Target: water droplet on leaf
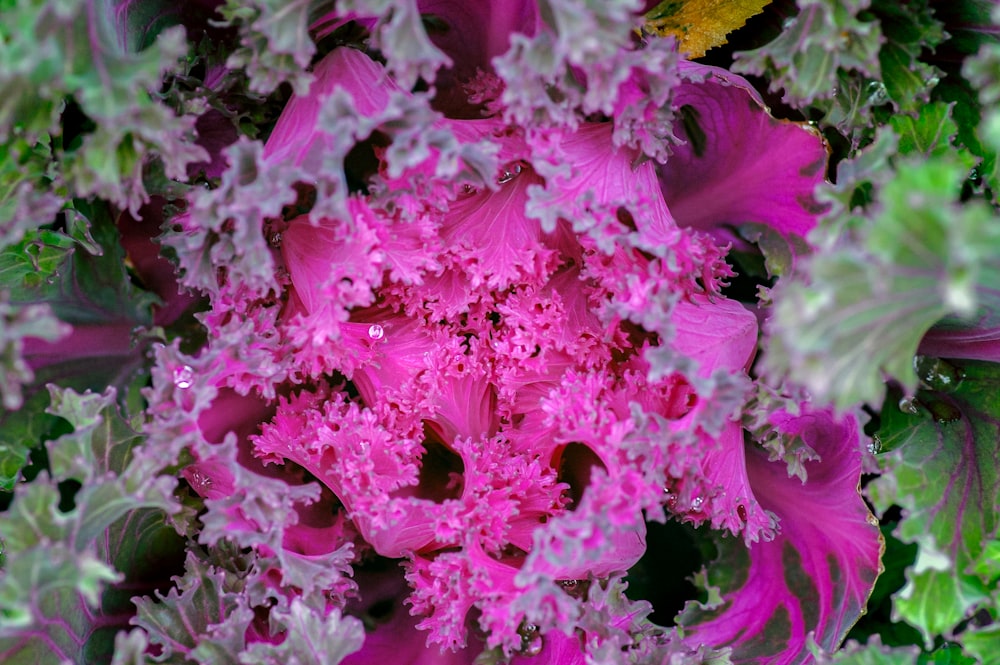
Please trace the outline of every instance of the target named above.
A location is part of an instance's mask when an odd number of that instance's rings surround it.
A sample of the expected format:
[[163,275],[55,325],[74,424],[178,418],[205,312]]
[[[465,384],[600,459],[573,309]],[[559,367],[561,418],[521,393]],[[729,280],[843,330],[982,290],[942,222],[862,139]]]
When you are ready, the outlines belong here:
[[504,184],[511,181],[519,175],[523,171],[522,167],[518,162],[508,167],[506,167],[498,179],[498,184]]
[[914,357],[913,366],[918,377],[925,387],[935,391],[949,393],[956,390],[964,377],[964,373],[962,369],[942,359],[918,355]]
[[866,92],[868,96],[868,101],[869,105],[876,106],[880,105],[886,102],[888,98],[888,94],[885,85],[879,81],[870,81],[866,87]]
[[868,451],[873,454],[878,454],[882,451],[883,445],[882,441],[879,435],[875,434],[872,438],[868,445]]
[[529,623],[525,623],[517,630],[521,638],[521,645],[519,649],[519,653],[529,657],[538,655],[542,650],[544,645],[543,638],[539,633],[538,626]]
[[383,339],[385,333],[384,329],[381,325],[377,324],[372,324],[368,330],[368,336],[372,339],[377,341]]
[[907,397],[900,400],[898,404],[898,407],[901,412],[913,415],[919,415],[920,410],[915,399]]
[[586,597],[588,594],[590,586],[590,582],[586,580],[570,579],[572,580],[562,580],[558,581],[559,585],[566,594],[574,598],[579,599]]
[[183,365],[174,369],[173,376],[173,381],[176,387],[182,389],[190,388],[193,383],[193,379],[194,373],[192,368],[187,365]]

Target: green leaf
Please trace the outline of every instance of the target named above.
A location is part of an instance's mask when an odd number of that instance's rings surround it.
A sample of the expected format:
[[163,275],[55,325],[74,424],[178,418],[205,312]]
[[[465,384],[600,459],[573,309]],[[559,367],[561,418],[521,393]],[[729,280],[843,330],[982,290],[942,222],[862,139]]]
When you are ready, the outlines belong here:
[[337,665],[348,655],[359,650],[363,644],[365,632],[361,620],[351,616],[343,616],[338,612],[329,612],[309,606],[298,599],[293,599],[287,611],[272,610],[272,618],[288,632],[287,638],[279,645],[258,642],[250,646],[245,657],[241,657],[241,665],[283,665],[287,663],[297,663],[303,665]]
[[[0,603],[3,619],[0,623],[0,658],[6,663],[70,662],[85,665],[99,665],[110,661],[115,632],[127,627],[134,610],[131,605],[116,607],[106,604],[109,594],[116,591],[116,584],[123,585],[117,595],[128,597],[149,588],[147,578],[119,574],[99,556],[91,552],[77,553],[60,543],[36,547],[11,561],[0,584]],[[112,585],[103,593],[103,602],[97,602],[108,583]],[[114,531],[113,537],[123,537],[123,533]]]
[[[93,664],[108,662],[115,630],[126,626],[134,611],[128,599],[135,593],[163,586],[183,543],[165,522],[166,514],[176,510],[172,495],[177,480],[170,476],[157,476],[135,462],[134,451],[141,441],[118,411],[115,391],[82,394],[52,386],[51,416],[73,430],[48,443],[51,472],[17,487],[9,510],[2,514],[2,533],[7,551],[0,593],[0,660],[6,663],[67,662]],[[66,491],[75,485],[76,494]]]
[[833,127],[846,137],[853,150],[870,141],[875,128],[891,106],[897,111],[914,112],[927,101],[942,72],[922,58],[940,44],[945,35],[927,0],[902,4],[885,0],[809,0],[799,2],[799,15],[786,20],[782,34],[770,43],[753,51],[737,54],[733,70],[767,77],[771,91],[782,91],[783,99],[822,125]]
[[[186,573],[166,595],[157,593],[155,601],[149,598],[137,599],[138,613],[133,623],[146,630],[151,644],[162,646],[162,652],[158,662],[184,664],[191,662],[231,663],[235,665],[237,655],[244,649],[244,632],[254,613],[246,606],[246,597],[237,593],[231,588],[232,574],[201,561],[189,551],[186,563]],[[240,625],[243,629],[222,631],[219,627],[228,623],[230,629]]]
[[954,149],[951,142],[958,132],[958,128],[951,116],[952,105],[941,102],[936,102],[921,107],[917,116],[899,114],[891,116],[889,123],[900,139],[898,147],[900,154],[922,154],[928,156],[940,156]]
[[132,450],[142,440],[142,436],[133,430],[124,419],[115,415],[114,392],[101,395],[86,393],[82,394],[50,386],[51,405],[47,410],[50,414],[63,418],[74,428],[74,432],[49,443],[49,457],[52,476],[58,480],[75,479],[86,485],[112,472],[117,475],[123,474],[131,458]]
[[803,0],[798,3],[800,10],[799,15],[788,20],[781,35],[769,44],[753,51],[737,53],[733,71],[765,76],[770,80],[770,89],[774,91],[783,90],[785,101],[801,108],[819,100],[830,100],[836,95],[835,84],[838,70],[856,71],[870,78],[879,78],[878,55],[882,37],[880,26],[869,18],[865,19],[861,14],[870,4],[870,0]]
[[977,53],[983,45],[1000,43],[1000,36],[995,32],[996,21],[990,16],[996,9],[996,3],[992,0],[961,0],[956,2],[936,3],[934,8],[936,17],[943,22],[949,35],[949,39],[945,44],[947,49],[967,56]]
[[[50,400],[44,385],[51,382],[78,390],[102,390],[110,384],[123,393],[137,381],[141,381],[150,339],[134,338],[134,330],[152,325],[152,306],[158,301],[155,295],[135,287],[125,269],[126,258],[119,242],[119,234],[105,206],[80,202],[64,211],[65,231],[42,229],[32,230],[19,242],[0,250],[0,282],[6,287],[10,304],[0,302],[0,376],[7,408],[15,407],[24,400],[23,408],[0,413],[0,488],[9,488],[26,461],[27,451],[40,444],[44,435],[52,430],[55,421],[43,413]],[[38,344],[39,338],[51,342],[59,337],[60,344]],[[48,311],[52,311],[63,321],[57,321]]]
[[[963,64],[962,73],[971,85],[971,93],[979,98],[970,103],[970,112],[971,120],[979,121],[980,110],[982,114],[982,122],[972,126],[976,129],[975,141],[981,149],[976,153],[983,157],[982,174],[986,182],[992,191],[994,202],[1000,194],[1000,135],[1000,113],[997,109],[997,105],[1000,100],[1000,43],[993,41],[984,46],[977,55],[969,58]],[[966,141],[967,145],[974,141]]]
[[[53,145],[53,166],[66,170],[52,174],[52,179],[75,196],[102,196],[135,213],[147,197],[142,180],[142,163],[159,155],[171,177],[184,178],[186,164],[204,159],[205,152],[193,143],[193,117],[179,117],[149,94],[160,87],[163,74],[175,67],[187,48],[182,27],[162,32],[154,45],[136,54],[124,51],[115,28],[116,8],[111,0],[66,0],[56,3],[39,0],[26,0],[5,8],[0,31],[0,136],[5,137],[0,152],[25,155],[25,147],[45,142],[50,136],[62,138],[58,145]],[[38,183],[37,174],[17,181],[23,183]],[[22,221],[16,225],[23,229],[28,222]],[[46,161],[35,161],[40,168]],[[43,218],[36,225],[51,221]]]
[[19,303],[47,303],[62,320],[75,325],[123,323],[133,326],[152,324],[152,307],[157,301],[157,296],[139,289],[131,282],[125,268],[125,254],[120,245],[118,232],[106,206],[78,201],[75,210],[68,211],[72,236],[62,232],[44,229],[28,234],[24,240],[0,252],[0,280],[10,287],[12,301]]
[[[23,358],[23,348],[26,339],[54,341],[69,333],[69,329],[54,316],[47,305],[11,303],[9,291],[0,290],[0,395],[4,409],[19,409],[23,401],[22,386],[32,381],[35,375]],[[0,441],[8,441],[5,435],[0,435]]]
[[905,514],[895,533],[903,541],[916,543],[919,548],[914,566],[909,570],[907,583],[894,602],[894,614],[920,629],[929,648],[935,635],[951,636],[956,626],[996,592],[997,580],[992,574],[982,575],[982,557],[997,534],[997,510],[1000,505],[1000,472],[996,463],[1000,452],[1000,367],[994,364],[968,361],[961,365],[965,376],[953,392],[920,391],[914,400],[894,403],[901,396],[895,392],[883,408],[879,436],[886,451],[880,459],[884,475],[870,484],[867,491],[877,509],[883,512],[893,505],[901,506]]
[[312,0],[296,0],[290,3],[283,0],[255,0],[251,3],[240,0],[230,0],[218,9],[226,25],[238,27],[240,32],[240,46],[232,54],[226,63],[229,68],[245,68],[250,79],[250,88],[253,92],[268,94],[284,82],[289,82],[297,93],[303,94],[307,91],[312,77],[305,71],[317,49],[308,31],[309,24],[317,18],[319,3]]
[[874,0],[872,10],[877,14],[886,40],[879,52],[879,62],[886,94],[898,111],[915,111],[928,101],[931,89],[938,83],[941,73],[937,68],[920,60],[923,51],[933,49],[944,40],[943,24],[936,19],[928,1],[924,0],[903,4],[887,0]]
[[[1000,644],[1000,625],[994,624],[981,629],[973,629],[965,631],[961,636],[961,641],[966,653],[975,658],[974,662],[980,665],[1000,665],[1000,652],[997,648],[997,644]],[[992,620],[998,620],[995,615]]]
[[0,143],[0,213],[0,248],[19,241],[27,231],[52,221],[64,204],[65,191],[56,191],[55,177],[51,143],[47,138],[34,143],[19,137]]
[[969,167],[951,153],[937,158],[896,160],[896,177],[883,185],[868,219],[840,209],[833,219],[832,227],[851,229],[857,238],[856,245],[843,242],[813,256],[807,263],[808,281],[786,281],[773,290],[776,306],[770,346],[765,360],[768,370],[779,376],[786,375],[809,388],[818,399],[833,401],[839,408],[881,400],[885,378],[893,378],[912,391],[918,383],[912,364],[919,342],[930,327],[948,314],[972,318],[980,304],[979,289],[990,289],[1000,278],[1000,231],[990,208],[972,201],[960,206],[957,195]]
[[885,646],[878,635],[875,635],[864,645],[852,640],[847,643],[842,650],[836,653],[831,661],[841,665],[913,665],[917,658],[920,650],[916,647],[894,648]]

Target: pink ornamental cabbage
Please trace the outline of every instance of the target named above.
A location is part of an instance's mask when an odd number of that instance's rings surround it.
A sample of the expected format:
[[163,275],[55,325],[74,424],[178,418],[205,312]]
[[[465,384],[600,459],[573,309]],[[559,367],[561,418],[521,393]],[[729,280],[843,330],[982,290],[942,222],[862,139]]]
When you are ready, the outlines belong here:
[[[685,145],[660,167],[617,136],[619,115],[571,126],[522,127],[496,106],[486,119],[427,116],[422,140],[399,127],[401,113],[422,103],[363,52],[341,46],[319,61],[309,94],[293,97],[262,152],[236,144],[229,161],[254,158],[257,173],[290,187],[274,204],[247,201],[245,219],[258,222],[237,229],[251,248],[200,245],[218,225],[206,212],[239,186],[234,176],[177,220],[183,281],[208,290],[210,343],[198,358],[176,360],[173,393],[161,386],[160,425],[180,436],[197,459],[185,472],[188,483],[209,502],[210,537],[236,537],[291,564],[279,593],[301,593],[303,557],[332,557],[345,547],[402,561],[406,583],[391,598],[406,594],[412,620],[395,613],[390,624],[445,649],[484,645],[529,662],[583,662],[648,632],[642,608],[623,601],[615,581],[644,555],[646,520],[676,519],[742,536],[734,545],[749,556],[750,587],[732,589],[717,612],[685,611],[686,638],[670,648],[728,647],[751,654],[769,627],[735,630],[741,612],[780,607],[795,620],[774,646],[776,654],[798,654],[807,633],[828,648],[840,642],[870,589],[878,564],[878,535],[856,490],[860,457],[855,424],[824,415],[774,421],[776,429],[801,435],[821,457],[804,490],[819,510],[827,485],[836,486],[837,537],[823,537],[788,509],[800,487],[754,443],[747,443],[739,418],[757,338],[757,315],[719,293],[731,270],[723,259],[729,224],[760,221],[786,237],[807,233],[815,210],[808,193],[824,171],[825,147],[814,134],[770,118],[746,81],[718,69],[684,65],[673,94],[689,115]],[[294,504],[277,535],[255,538],[252,501],[253,479],[287,479]],[[347,192],[342,170],[325,175],[329,157],[366,149],[378,163],[363,190]],[[454,88],[469,75],[460,66],[450,71],[440,108],[465,116]],[[773,567],[794,554],[804,584],[782,587]],[[251,257],[275,267],[271,282],[236,279]],[[437,2],[437,20],[477,23],[483,17]],[[384,628],[376,628],[357,657],[385,652]],[[499,36],[486,42],[482,65],[507,45]],[[757,170],[774,163],[765,173],[792,182],[792,198]],[[331,608],[351,608],[337,577]],[[805,587],[818,592],[819,612],[805,612]],[[623,95],[641,88],[639,70],[620,86]],[[406,641],[410,662],[422,662],[425,652]],[[196,270],[206,256],[219,269],[211,276]],[[666,648],[669,638],[648,638],[641,648]],[[308,504],[333,507],[317,523]],[[520,31],[536,20],[525,4]],[[450,56],[481,45],[458,41]],[[307,497],[305,478],[319,483]]]

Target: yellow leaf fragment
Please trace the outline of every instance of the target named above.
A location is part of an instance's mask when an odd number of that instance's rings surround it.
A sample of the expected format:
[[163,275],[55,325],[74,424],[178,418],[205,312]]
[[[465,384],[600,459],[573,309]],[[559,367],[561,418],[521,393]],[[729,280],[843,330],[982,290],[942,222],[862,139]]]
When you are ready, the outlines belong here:
[[743,26],[748,18],[760,13],[771,0],[664,0],[646,14],[645,28],[649,32],[662,36],[673,35],[678,39],[680,51],[691,58],[702,57],[708,49],[727,43],[726,36],[731,32]]

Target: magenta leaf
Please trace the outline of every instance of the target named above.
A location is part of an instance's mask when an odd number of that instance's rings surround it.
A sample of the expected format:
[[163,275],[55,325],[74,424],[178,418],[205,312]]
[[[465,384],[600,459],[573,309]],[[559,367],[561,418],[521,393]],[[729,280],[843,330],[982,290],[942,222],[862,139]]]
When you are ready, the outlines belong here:
[[722,242],[735,241],[734,229],[746,224],[760,224],[773,229],[788,241],[805,237],[815,224],[817,214],[824,210],[813,197],[813,189],[824,179],[828,151],[817,131],[805,124],[778,120],[772,117],[751,85],[740,77],[717,68],[687,63],[681,69],[683,81],[674,91],[674,105],[679,111],[680,121],[675,123],[675,130],[687,143],[677,147],[660,170],[664,193],[671,213],[680,225],[710,231]]
[[918,353],[927,356],[943,358],[958,358],[996,362],[1000,361],[1000,304],[994,289],[981,288],[977,294],[980,298],[979,307],[973,317],[966,319],[955,316],[949,316],[937,322],[924,336],[918,348]]
[[719,540],[720,557],[708,571],[707,583],[721,593],[721,602],[710,604],[690,603],[678,618],[689,644],[709,643],[733,648],[733,662],[797,663],[808,657],[812,640],[825,649],[835,648],[862,613],[880,569],[881,540],[879,531],[858,490],[861,472],[861,452],[856,421],[850,415],[837,422],[827,411],[807,411],[800,416],[778,413],[773,418],[779,430],[801,436],[822,458],[806,463],[808,481],[789,476],[783,463],[770,462],[762,448],[748,447],[747,456],[748,474],[757,500],[779,518],[780,533],[773,541],[753,543],[748,550],[735,540]]

